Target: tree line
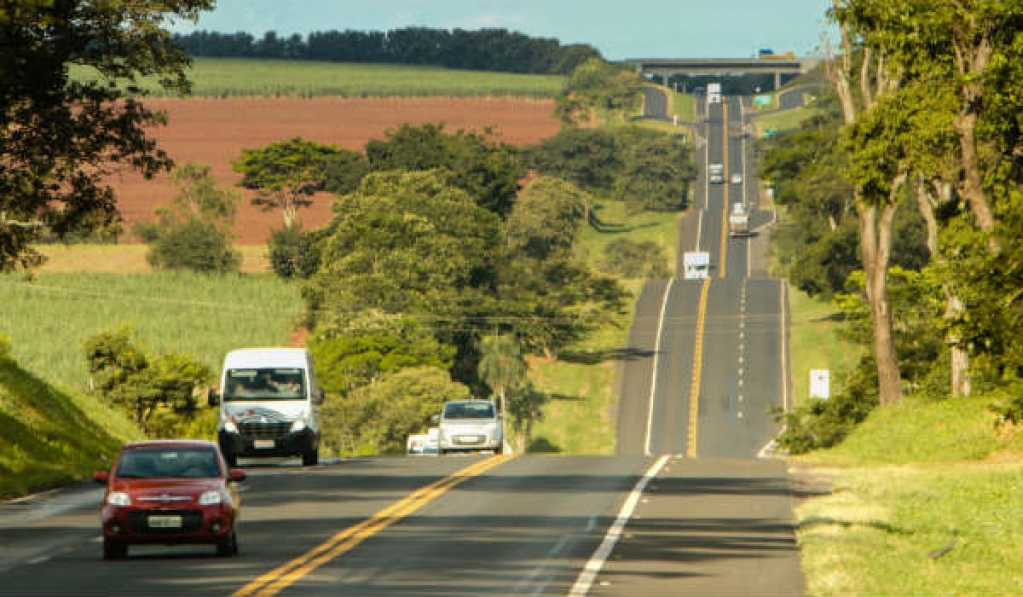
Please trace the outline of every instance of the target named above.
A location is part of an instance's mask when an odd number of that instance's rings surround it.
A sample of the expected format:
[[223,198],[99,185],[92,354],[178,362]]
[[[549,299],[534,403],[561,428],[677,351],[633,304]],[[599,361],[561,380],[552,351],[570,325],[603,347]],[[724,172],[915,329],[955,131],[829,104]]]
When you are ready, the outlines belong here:
[[285,36],[269,30],[260,38],[244,32],[224,33],[201,30],[185,34],[174,34],[172,41],[193,57],[248,58],[442,66],[446,68],[535,74],[568,74],[588,59],[602,57],[594,47],[582,44],[562,45],[557,39],[533,37],[505,29],[453,30],[418,27],[408,27],[386,31],[330,30]]
[[832,89],[820,115],[799,129],[766,142],[763,169],[798,222],[781,234],[778,249],[796,281],[806,291],[834,295],[851,325],[849,335],[864,346],[867,356],[838,400],[811,403],[789,417],[788,443],[797,450],[835,443],[875,405],[898,402],[906,392],[945,399],[981,393],[1004,397],[995,408],[1007,419],[1018,420],[1023,412],[1019,361],[1023,353],[1023,277],[1017,264],[1023,260],[1023,167],[1023,131],[1018,118],[1023,102],[1017,91],[1023,82],[1018,32],[1023,29],[1023,14],[1011,3],[983,0],[939,4],[920,0],[833,0],[830,13],[839,28],[839,45],[826,60],[824,74]]

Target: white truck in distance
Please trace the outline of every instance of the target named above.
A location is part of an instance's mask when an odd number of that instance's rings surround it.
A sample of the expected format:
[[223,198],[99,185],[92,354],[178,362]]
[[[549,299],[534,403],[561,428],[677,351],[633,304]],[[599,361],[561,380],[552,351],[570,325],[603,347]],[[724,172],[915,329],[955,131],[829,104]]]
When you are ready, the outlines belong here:
[[689,252],[685,252],[683,256],[683,275],[684,279],[703,279],[709,277],[710,260],[708,252],[702,251],[693,251]]
[[729,235],[732,237],[744,237],[749,236],[750,232],[749,214],[745,208],[744,204],[740,202],[735,202],[733,206],[732,210],[729,216]]
[[319,411],[325,395],[317,383],[309,350],[301,348],[250,348],[230,351],[224,361],[220,391],[210,390],[208,399],[210,406],[219,406],[218,441],[224,456],[230,466],[236,466],[238,456],[301,456],[304,466],[318,464],[320,435]]
[[722,94],[721,93],[721,83],[708,83],[707,88],[707,95],[708,103],[721,103]]

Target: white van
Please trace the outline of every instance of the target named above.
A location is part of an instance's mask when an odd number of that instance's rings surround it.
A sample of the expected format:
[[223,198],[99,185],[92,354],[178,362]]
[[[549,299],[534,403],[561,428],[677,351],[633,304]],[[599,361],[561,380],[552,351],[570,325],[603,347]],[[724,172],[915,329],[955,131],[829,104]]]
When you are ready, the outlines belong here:
[[218,437],[220,448],[230,466],[236,466],[238,456],[301,456],[305,466],[317,465],[320,436],[319,409],[325,396],[317,383],[309,350],[301,348],[248,348],[229,352],[225,358],[219,392],[210,389],[209,405],[219,406]]

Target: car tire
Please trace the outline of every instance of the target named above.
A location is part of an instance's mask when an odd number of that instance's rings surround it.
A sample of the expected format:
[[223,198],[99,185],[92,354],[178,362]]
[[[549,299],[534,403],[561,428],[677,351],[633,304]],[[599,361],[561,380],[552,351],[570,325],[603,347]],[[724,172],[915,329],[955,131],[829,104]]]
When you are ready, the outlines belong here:
[[103,539],[103,560],[118,560],[126,557],[128,549],[128,545],[117,541],[106,538]]
[[216,552],[219,557],[230,557],[235,555],[239,552],[236,531],[233,528],[230,533],[224,538],[218,541],[216,545]]
[[503,452],[503,442],[502,444],[498,444],[498,445],[493,451],[494,455],[501,455]]
[[304,452],[302,456],[303,466],[313,466],[317,465],[319,460],[318,455],[318,447]]

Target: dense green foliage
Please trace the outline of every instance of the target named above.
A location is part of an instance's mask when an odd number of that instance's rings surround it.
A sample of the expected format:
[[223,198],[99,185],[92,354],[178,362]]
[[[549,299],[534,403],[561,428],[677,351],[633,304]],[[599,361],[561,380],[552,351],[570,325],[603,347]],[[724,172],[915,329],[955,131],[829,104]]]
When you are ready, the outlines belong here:
[[145,434],[160,437],[176,437],[193,422],[199,410],[197,392],[200,386],[209,382],[213,376],[211,369],[187,356],[175,353],[166,354],[156,357],[148,356],[133,343],[130,330],[123,329],[115,332],[105,332],[88,339],[83,346],[94,390],[113,405],[125,411]]
[[237,271],[242,257],[231,245],[231,230],[239,199],[237,193],[220,188],[211,176],[210,167],[188,163],[176,169],[171,177],[179,186],[179,191],[170,205],[156,208],[156,222],[140,222],[135,229],[150,246],[146,259],[156,269],[183,269],[205,273],[228,273]]
[[598,58],[592,58],[585,61],[572,71],[564,90],[557,97],[555,115],[567,125],[583,124],[594,120],[601,116],[614,115],[619,118],[624,114],[634,112],[642,103],[642,80],[634,70],[626,65],[617,65],[608,63]]
[[488,131],[481,133],[461,130],[453,134],[445,133],[441,124],[426,124],[419,126],[404,124],[397,129],[389,130],[384,140],[370,140],[366,145],[366,156],[372,170],[377,172],[395,170],[418,171],[441,169],[446,171],[448,183],[463,190],[480,206],[502,216],[507,214],[514,200],[522,167],[513,148],[495,142]]
[[183,222],[172,222],[160,229],[146,256],[147,260],[155,269],[181,269],[204,273],[236,273],[241,262],[241,254],[232,248],[228,234],[209,221],[198,218],[191,218]]
[[304,279],[309,277],[318,269],[320,262],[319,250],[315,240],[317,234],[304,231],[298,224],[271,230],[271,236],[268,243],[269,259],[271,267],[276,274],[284,279]]
[[472,31],[457,28],[450,30],[419,27],[408,27],[386,31],[329,30],[312,32],[305,36],[298,35],[280,36],[276,31],[267,31],[260,40],[247,33],[225,33],[202,31],[175,35],[174,39],[190,56],[306,60],[360,63],[383,63],[444,66],[448,68],[505,72],[549,74],[567,74],[586,60],[600,57],[598,50],[586,45],[561,45],[556,39],[531,37],[517,32],[491,28]]
[[[169,18],[192,19],[213,4],[212,0],[141,0],[129,3],[122,0],[99,3],[83,1],[20,0],[0,5],[0,146],[0,272],[37,263],[40,256],[29,246],[45,234],[59,238],[109,226],[118,219],[115,197],[105,177],[123,163],[151,176],[170,167],[170,159],[157,148],[148,128],[163,122],[163,117],[127,95],[130,90],[106,82],[120,82],[130,88],[139,77],[157,76],[160,86],[175,92],[188,91],[184,70],[188,60],[182,50],[169,42],[170,34],[163,28]],[[105,78],[88,81],[70,80],[68,65],[88,65]]]

